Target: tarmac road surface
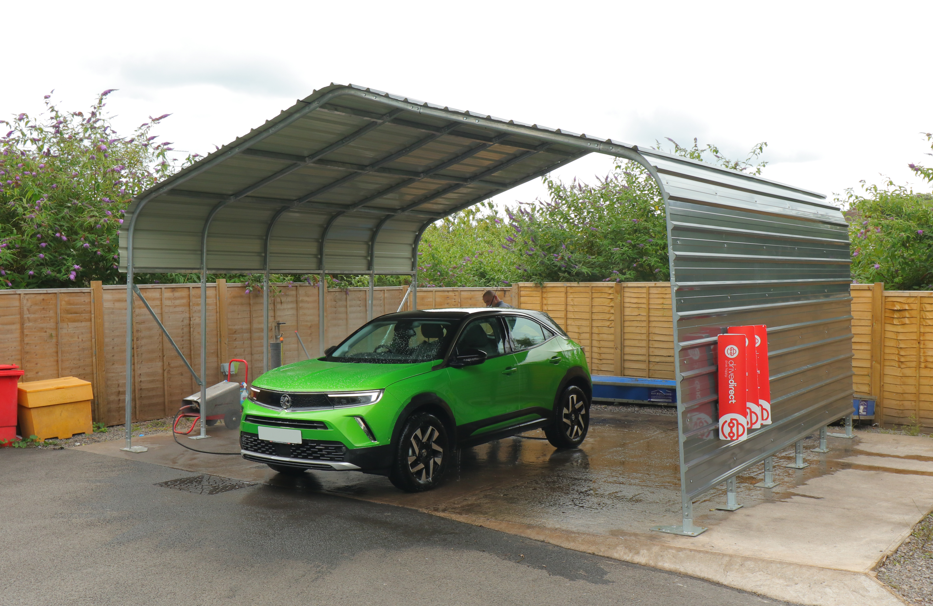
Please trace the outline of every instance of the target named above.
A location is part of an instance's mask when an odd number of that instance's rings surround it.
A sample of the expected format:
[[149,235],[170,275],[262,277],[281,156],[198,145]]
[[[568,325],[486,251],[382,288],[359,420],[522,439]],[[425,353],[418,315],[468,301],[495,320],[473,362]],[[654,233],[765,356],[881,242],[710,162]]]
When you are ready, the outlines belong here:
[[[704,581],[574,551],[393,506],[361,501],[323,493],[313,475],[298,479],[277,476],[270,484],[241,484],[216,476],[204,476],[151,464],[71,450],[4,450],[0,450],[0,602],[6,606],[79,605],[356,605],[567,605],[610,604],[720,606],[782,603]],[[180,479],[173,488],[158,484]]]

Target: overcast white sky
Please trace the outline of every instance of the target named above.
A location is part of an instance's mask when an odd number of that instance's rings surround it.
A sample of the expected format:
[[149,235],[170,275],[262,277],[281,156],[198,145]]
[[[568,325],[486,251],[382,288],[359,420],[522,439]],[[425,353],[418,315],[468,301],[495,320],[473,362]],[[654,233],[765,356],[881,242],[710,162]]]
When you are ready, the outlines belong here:
[[[0,116],[41,112],[43,96],[53,89],[63,109],[85,109],[104,89],[117,88],[109,104],[118,132],[128,133],[148,116],[172,113],[157,132],[178,149],[207,154],[330,82],[358,84],[435,103],[646,146],[669,136],[684,144],[695,138],[718,145],[730,156],[739,157],[759,141],[768,141],[766,177],[833,196],[865,179],[880,183],[882,174],[927,191],[906,166],[911,162],[933,164],[920,132],[933,132],[932,1],[683,2],[679,1],[393,2],[274,2],[111,2],[75,1],[34,4],[4,11],[5,76],[0,81]],[[558,171],[560,178],[589,180],[608,171],[612,160],[591,156]],[[501,195],[499,202],[529,201],[545,191],[538,181]]]

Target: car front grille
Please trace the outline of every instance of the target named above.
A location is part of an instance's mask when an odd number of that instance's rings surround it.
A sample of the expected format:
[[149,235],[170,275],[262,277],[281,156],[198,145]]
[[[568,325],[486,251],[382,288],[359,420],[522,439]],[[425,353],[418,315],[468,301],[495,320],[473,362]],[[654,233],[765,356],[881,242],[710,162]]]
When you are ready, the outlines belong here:
[[244,417],[244,422],[260,425],[300,429],[327,430],[327,425],[323,422],[319,421],[278,418],[271,418],[248,415]]
[[333,441],[321,441],[303,440],[301,444],[281,444],[259,439],[257,435],[241,432],[240,439],[241,448],[246,451],[264,455],[296,459],[324,461],[341,462],[345,460],[346,454],[346,448],[342,443]]
[[260,389],[252,394],[252,399],[256,402],[267,407],[278,408],[282,408],[281,400],[283,396],[288,395],[290,400],[290,405],[289,410],[299,410],[332,409],[333,406],[325,393],[298,393],[284,392],[264,389]]

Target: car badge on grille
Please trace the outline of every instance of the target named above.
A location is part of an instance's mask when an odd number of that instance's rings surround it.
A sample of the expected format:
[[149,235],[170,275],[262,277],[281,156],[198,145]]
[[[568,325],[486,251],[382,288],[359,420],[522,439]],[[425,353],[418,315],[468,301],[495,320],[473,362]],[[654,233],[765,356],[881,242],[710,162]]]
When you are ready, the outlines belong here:
[[280,400],[281,409],[285,410],[290,409],[291,405],[291,397],[287,394],[283,394]]

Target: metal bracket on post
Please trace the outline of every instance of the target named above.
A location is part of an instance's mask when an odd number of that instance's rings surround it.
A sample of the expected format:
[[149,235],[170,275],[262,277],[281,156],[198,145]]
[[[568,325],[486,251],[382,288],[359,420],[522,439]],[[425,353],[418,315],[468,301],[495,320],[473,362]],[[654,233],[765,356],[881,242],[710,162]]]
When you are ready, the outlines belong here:
[[716,510],[734,511],[744,506],[737,503],[736,478],[732,477],[726,482],[727,490],[727,503],[725,506],[717,507]]
[[704,527],[693,526],[693,521],[692,502],[685,499],[683,502],[683,521],[682,525],[666,526],[659,526],[651,527],[651,530],[677,535],[694,537],[698,536],[708,529]]
[[827,435],[837,438],[850,439],[854,439],[853,429],[852,424],[852,414],[850,414],[845,417],[845,434],[832,433]]
[[820,428],[820,443],[818,448],[812,450],[812,452],[821,453],[825,453],[829,452],[827,444],[827,429],[824,425],[824,427]]
[[754,485],[757,487],[769,489],[779,485],[773,479],[773,457],[767,457],[764,461],[764,480]]
[[802,441],[797,441],[795,444],[795,464],[786,465],[786,467],[796,469],[803,469],[809,466],[809,464],[803,461],[803,445]]

